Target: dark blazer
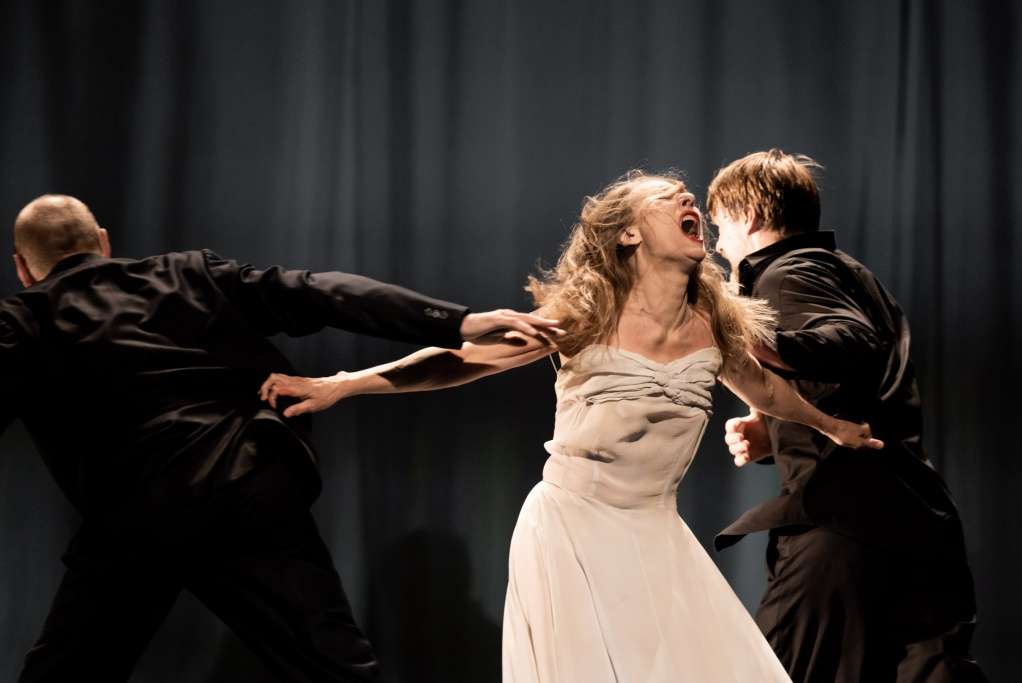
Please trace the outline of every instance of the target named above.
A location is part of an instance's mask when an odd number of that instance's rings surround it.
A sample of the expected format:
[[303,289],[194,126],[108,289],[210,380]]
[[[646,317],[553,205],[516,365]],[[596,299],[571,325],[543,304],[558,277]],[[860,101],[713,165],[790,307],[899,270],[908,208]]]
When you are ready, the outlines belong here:
[[832,231],[791,236],[752,254],[740,264],[739,277],[744,293],[768,301],[779,313],[776,338],[778,356],[795,372],[782,373],[804,397],[824,412],[849,420],[869,422],[875,435],[886,442],[882,451],[852,451],[838,447],[824,436],[805,426],[766,417],[766,421],[782,483],[781,495],[750,510],[716,537],[718,549],[735,543],[746,533],[787,526],[808,525],[822,526],[873,544],[924,543],[945,533],[958,533],[958,514],[943,480],[932,468],[923,449],[921,408],[915,373],[909,357],[910,336],[908,324],[896,301],[865,266],[836,248]]
[[260,271],[201,250],[136,260],[103,258],[93,254],[76,254],[61,261],[44,281],[0,302],[0,433],[14,418],[21,418],[62,490],[85,515],[118,515],[151,509],[241,477],[265,457],[292,457],[306,469],[317,493],[319,480],[301,419],[286,421],[259,401],[257,390],[270,372],[294,373],[292,366],[266,337],[280,332],[294,336],[311,334],[327,326],[411,343],[457,348],[461,343],[459,327],[468,309],[356,275],[285,270],[277,266]]

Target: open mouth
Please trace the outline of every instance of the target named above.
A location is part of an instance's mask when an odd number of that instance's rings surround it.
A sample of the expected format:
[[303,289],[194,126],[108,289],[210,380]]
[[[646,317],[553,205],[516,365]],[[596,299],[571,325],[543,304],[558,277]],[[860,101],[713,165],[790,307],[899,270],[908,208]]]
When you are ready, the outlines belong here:
[[686,237],[700,243],[702,242],[702,225],[697,214],[690,213],[683,216],[681,220],[681,228]]

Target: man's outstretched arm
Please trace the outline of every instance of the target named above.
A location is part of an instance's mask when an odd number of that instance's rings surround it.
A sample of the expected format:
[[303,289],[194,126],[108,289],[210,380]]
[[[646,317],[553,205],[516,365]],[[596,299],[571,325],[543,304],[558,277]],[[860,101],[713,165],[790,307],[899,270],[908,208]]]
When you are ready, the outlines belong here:
[[530,336],[546,333],[555,322],[532,315],[503,310],[473,314],[464,306],[432,298],[398,286],[347,273],[288,270],[276,266],[263,270],[222,258],[209,251],[202,251],[206,268],[216,285],[255,327],[267,335],[282,332],[292,336],[307,335],[329,327],[410,343],[459,349],[464,340],[482,340],[506,330],[516,330]]

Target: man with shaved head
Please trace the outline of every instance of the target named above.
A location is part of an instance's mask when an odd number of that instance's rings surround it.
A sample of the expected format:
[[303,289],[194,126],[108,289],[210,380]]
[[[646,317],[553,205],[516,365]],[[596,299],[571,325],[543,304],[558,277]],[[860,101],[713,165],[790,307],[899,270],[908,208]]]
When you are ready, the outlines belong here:
[[532,335],[554,331],[553,321],[505,310],[470,315],[466,308],[356,275],[252,268],[202,250],[137,259],[112,259],[107,235],[84,204],[72,197],[48,194],[33,201],[19,213],[14,226],[15,264],[25,290],[0,302],[0,434],[15,417],[23,421],[57,483],[82,514],[83,523],[64,557],[66,571],[36,645],[28,652],[20,682],[127,681],[137,660],[183,588],[191,592],[230,626],[282,681],[375,681],[379,671],[372,648],[354,621],[333,562],[308,509],[322,485],[302,418],[287,421],[259,401],[258,388],[270,372],[296,373],[267,337],[274,334],[307,335],[328,326],[422,345],[459,347],[463,340],[501,336],[506,329]]
[[44,195],[31,202],[19,214],[15,222],[14,232],[15,262],[20,282],[27,287],[43,279],[58,262],[67,256],[78,253],[94,253],[110,257],[110,245],[106,230],[100,228],[88,207],[78,199],[64,195]]

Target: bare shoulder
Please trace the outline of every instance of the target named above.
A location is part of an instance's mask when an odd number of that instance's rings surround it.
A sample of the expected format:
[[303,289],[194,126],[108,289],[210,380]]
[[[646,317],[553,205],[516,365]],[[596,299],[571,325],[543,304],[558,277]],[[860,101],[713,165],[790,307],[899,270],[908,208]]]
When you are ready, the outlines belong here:
[[696,342],[701,346],[716,346],[713,330],[712,321],[708,312],[699,309],[695,309],[691,322],[690,334],[694,342]]

